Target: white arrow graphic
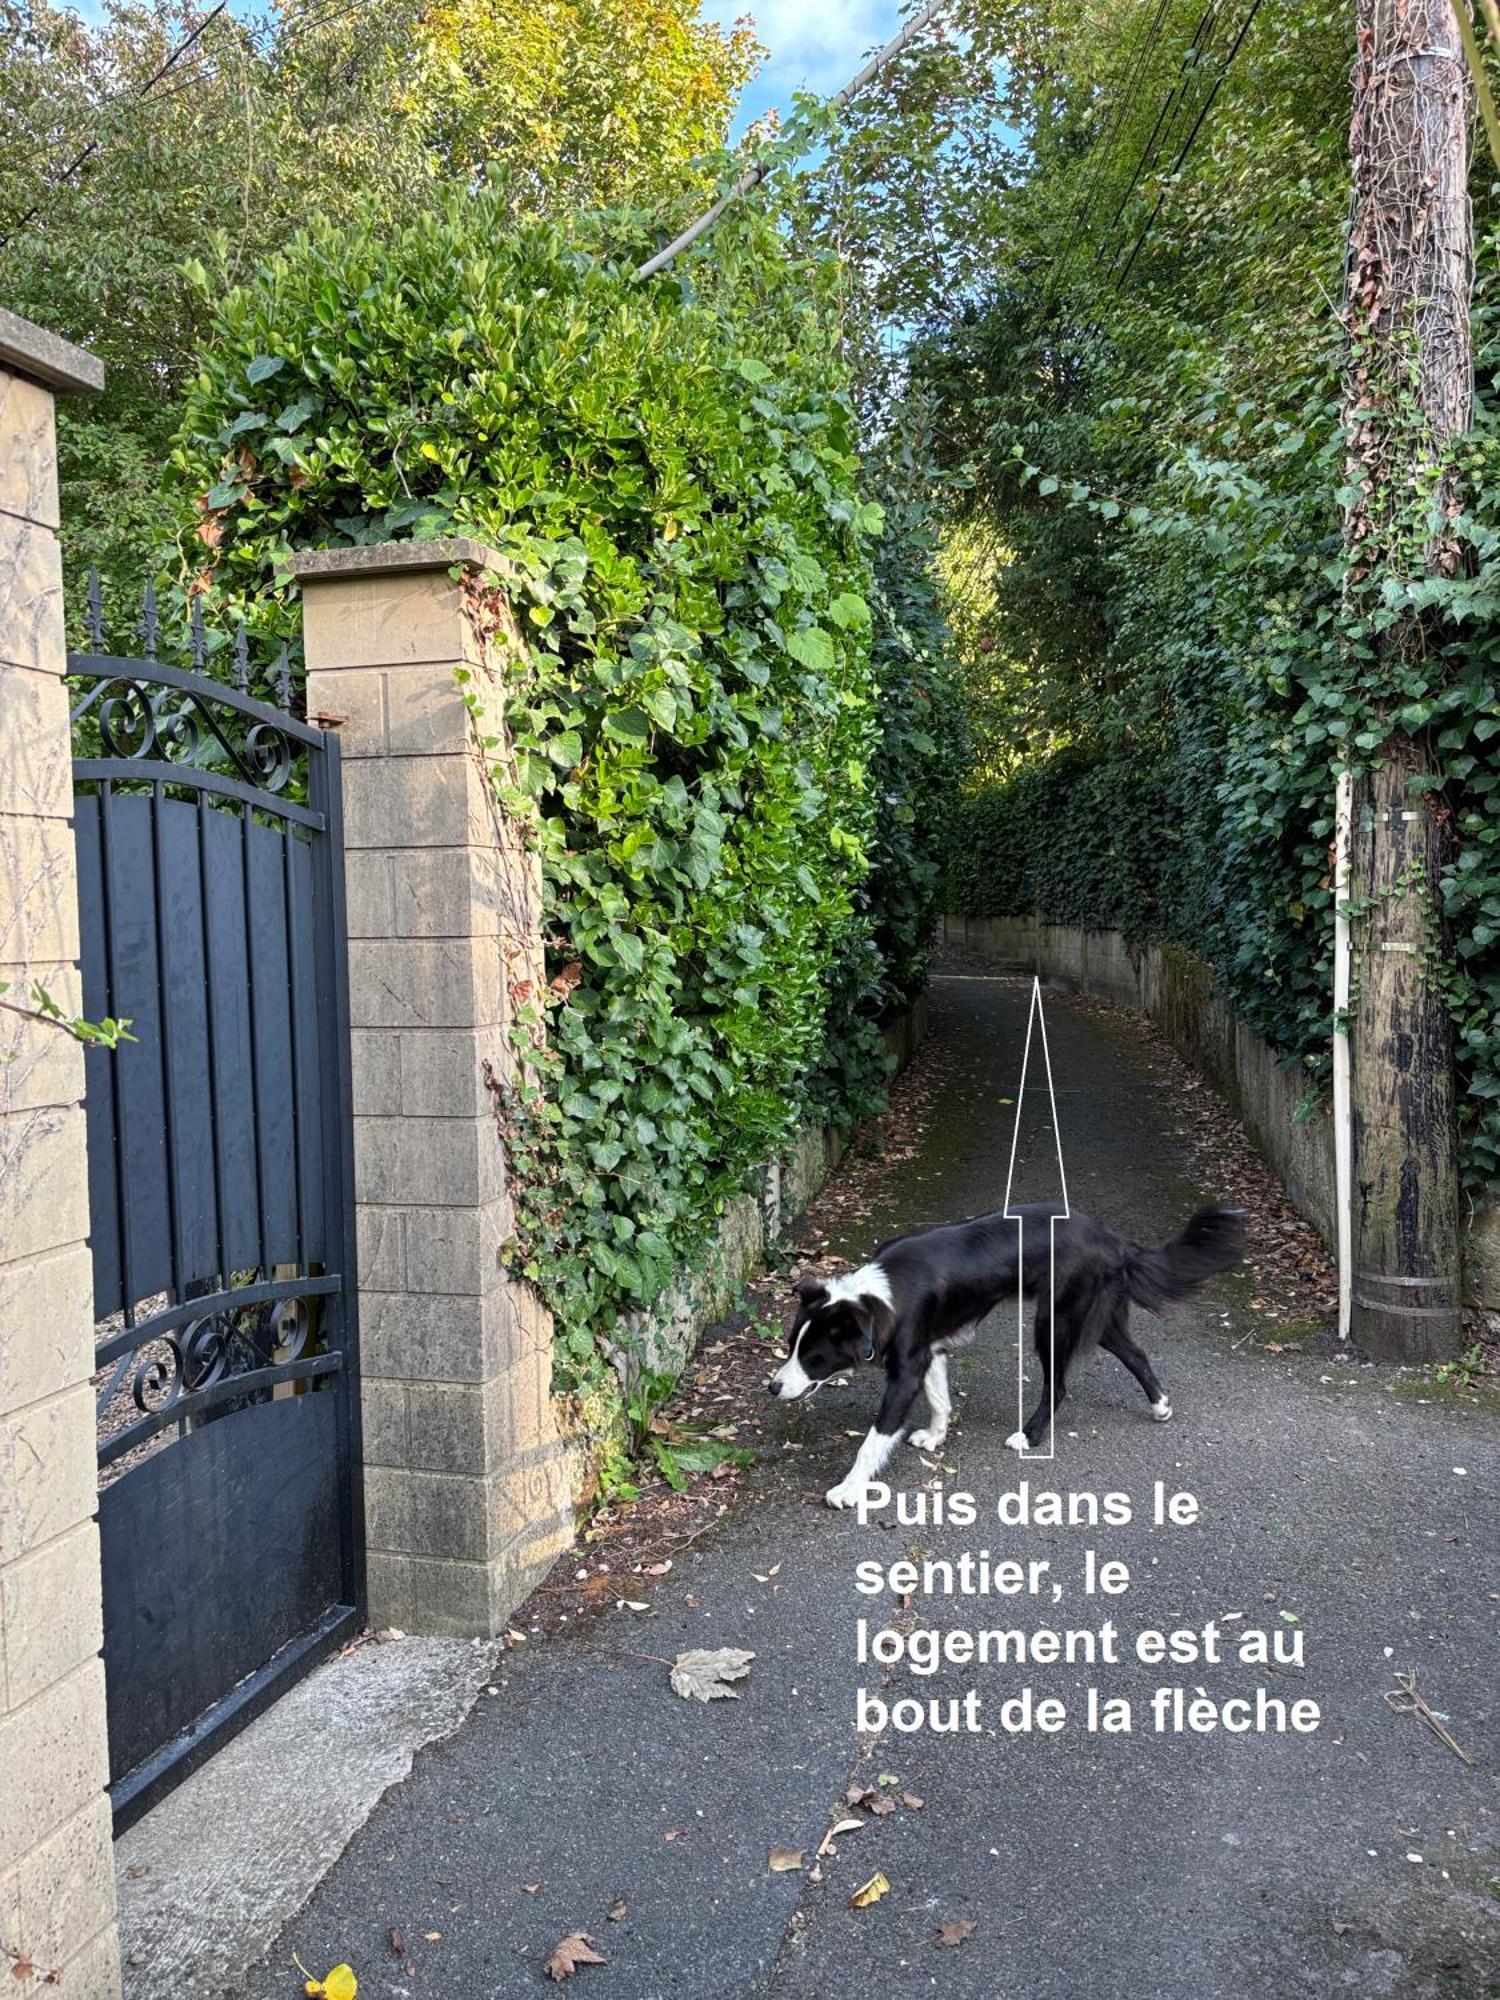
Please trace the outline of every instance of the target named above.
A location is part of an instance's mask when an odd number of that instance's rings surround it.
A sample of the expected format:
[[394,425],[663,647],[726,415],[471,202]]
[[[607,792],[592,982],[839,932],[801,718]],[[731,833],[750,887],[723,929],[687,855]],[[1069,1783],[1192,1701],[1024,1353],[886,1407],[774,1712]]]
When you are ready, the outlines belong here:
[[[1013,1201],[1016,1162],[1025,1110],[1027,1082],[1034,1040],[1039,1045],[1045,1073],[1051,1119],[1050,1127],[1056,1149],[1058,1185],[1061,1191],[1061,1207],[1049,1218],[1048,1409],[1047,1449],[1033,1454],[1039,1459],[1050,1460],[1056,1452],[1051,1421],[1055,1414],[1055,1226],[1070,1214],[1040,980],[1037,976],[1033,983],[1020,1080],[1016,1096],[1016,1114],[1002,1215],[1016,1220],[1018,1259],[1017,1296],[1017,1364],[1018,1432],[1026,1418],[1026,1346],[1024,1272],[1024,1217],[1017,1213]],[[1034,1456],[1029,1450],[1021,1455]]]

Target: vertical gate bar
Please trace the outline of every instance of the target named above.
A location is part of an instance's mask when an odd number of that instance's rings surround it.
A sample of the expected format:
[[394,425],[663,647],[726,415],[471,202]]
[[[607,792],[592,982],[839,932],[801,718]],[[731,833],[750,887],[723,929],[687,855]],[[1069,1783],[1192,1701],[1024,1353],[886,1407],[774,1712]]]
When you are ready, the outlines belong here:
[[[294,852],[295,831],[290,821],[283,824],[283,902],[287,948],[288,1024],[291,1057],[292,1149],[296,1227],[297,1263],[304,1274],[308,1268],[308,1236],[306,1219],[303,1098],[304,1068],[298,1002],[299,987],[307,969],[301,967],[297,933]],[[310,763],[316,752],[309,752]]]
[[219,1055],[214,1004],[212,1000],[213,978],[209,907],[210,888],[207,850],[209,802],[206,794],[198,795],[197,822],[201,925],[205,982],[205,1018],[208,1059],[208,1114],[213,1135],[213,1157],[218,1274],[221,1287],[228,1290],[231,1280],[228,1249],[229,1233],[226,1206],[227,1175],[225,1166],[223,1120],[221,1116]]
[[316,835],[314,881],[323,907],[313,913],[321,1063],[325,1235],[340,1261],[341,1288],[337,1300],[344,1365],[334,1379],[340,1403],[338,1437],[342,1543],[347,1600],[363,1616],[367,1605],[358,1334],[358,1262],[356,1229],[346,907],[341,780],[341,745],[336,731],[324,731],[321,748],[309,752],[309,803],[323,816],[324,830]]
[[[125,1136],[123,1092],[120,1077],[120,1057],[117,1051],[110,1062],[111,1091],[114,1113],[114,1156],[111,1166],[114,1174],[125,1326],[134,1325],[137,1296],[129,1206],[123,1171]],[[114,905],[115,901],[112,820],[113,784],[105,779],[100,785],[99,810],[103,914],[108,993],[104,1014],[113,1016],[117,1010],[120,984]]]
[[265,1178],[266,1169],[261,1131],[259,1067],[257,1045],[256,964],[251,846],[254,823],[253,807],[247,802],[242,813],[242,865],[247,978],[246,989],[248,1017],[248,1075],[250,1094],[250,1120],[254,1141],[257,1226],[256,1230],[257,1270],[262,1277],[270,1278],[270,1265],[267,1256],[266,1233],[267,1204]]
[[164,1122],[166,1129],[165,1159],[173,1300],[182,1302],[184,1257],[177,1154],[178,1134],[172,1060],[174,1044],[165,923],[167,885],[163,851],[162,826],[164,787],[159,779],[151,787],[151,835],[156,914],[155,932],[159,1010],[162,1043],[161,1062]]

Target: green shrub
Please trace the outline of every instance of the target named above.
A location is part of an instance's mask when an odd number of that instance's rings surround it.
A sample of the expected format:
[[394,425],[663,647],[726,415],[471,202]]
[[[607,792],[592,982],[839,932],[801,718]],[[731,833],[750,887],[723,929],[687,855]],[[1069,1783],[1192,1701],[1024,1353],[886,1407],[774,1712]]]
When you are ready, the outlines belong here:
[[[183,505],[182,574],[207,590],[210,611],[241,604],[257,624],[296,633],[286,557],[294,548],[469,533],[510,558],[507,591],[531,646],[508,691],[519,776],[505,803],[529,818],[545,864],[549,996],[541,1097],[511,1109],[517,1264],[558,1313],[560,1381],[586,1380],[623,1313],[649,1302],[702,1243],[716,1213],[809,1107],[846,1114],[871,1102],[884,1079],[877,1021],[919,976],[936,890],[935,835],[911,838],[912,798],[941,760],[915,687],[940,672],[925,639],[882,630],[872,654],[872,547],[883,522],[858,489],[852,412],[836,351],[832,268],[794,261],[771,221],[747,216],[716,240],[713,266],[641,286],[629,274],[648,245],[628,217],[517,227],[499,191],[482,191],[405,230],[312,228],[214,307],[214,332],[174,459]],[[874,856],[900,944],[867,896]],[[881,695],[912,727],[880,746]]]

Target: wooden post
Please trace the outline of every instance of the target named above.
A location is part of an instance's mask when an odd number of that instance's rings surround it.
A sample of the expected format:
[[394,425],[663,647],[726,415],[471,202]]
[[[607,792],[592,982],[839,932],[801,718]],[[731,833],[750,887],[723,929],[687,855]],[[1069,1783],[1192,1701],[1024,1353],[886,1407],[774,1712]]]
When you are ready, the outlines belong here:
[[[1378,606],[1383,580],[1456,574],[1462,555],[1449,526],[1458,509],[1452,442],[1470,425],[1473,360],[1468,322],[1473,247],[1467,189],[1468,84],[1451,0],[1356,0],[1357,43],[1351,140],[1355,200],[1350,246],[1345,403],[1349,450],[1345,531],[1349,604],[1356,613]],[[1461,1248],[1452,1026],[1430,959],[1444,941],[1439,891],[1443,831],[1431,811],[1436,762],[1422,735],[1394,731],[1356,787],[1349,872],[1355,909],[1356,987],[1351,1026],[1353,1157],[1353,1338],[1377,1357],[1417,1363],[1457,1352],[1461,1342]],[[1407,612],[1374,637],[1373,687],[1390,685],[1395,667],[1424,657],[1427,636],[1419,613]]]

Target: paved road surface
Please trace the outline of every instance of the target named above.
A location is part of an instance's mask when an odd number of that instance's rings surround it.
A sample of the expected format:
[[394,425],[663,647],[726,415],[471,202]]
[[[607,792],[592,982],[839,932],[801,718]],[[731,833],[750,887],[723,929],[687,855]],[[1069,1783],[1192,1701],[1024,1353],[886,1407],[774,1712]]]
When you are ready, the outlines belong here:
[[[788,1452],[748,1489],[725,1528],[679,1561],[645,1617],[621,1613],[505,1659],[505,1685],[384,1801],[247,1989],[255,2000],[296,1993],[290,1950],[316,1971],[349,1957],[369,1999],[502,2000],[549,1991],[540,1963],[566,1931],[587,1930],[610,1962],[578,1971],[566,1990],[581,2000],[851,2000],[862,1993],[967,2000],[1278,2000],[1500,1995],[1498,1419],[1438,1394],[1424,1406],[1379,1371],[1242,1347],[1246,1289],[1227,1279],[1148,1336],[1177,1417],[1157,1427],[1125,1371],[1099,1358],[1079,1378],[1053,1464],[1021,1467],[1002,1445],[1015,1420],[1015,1363],[1002,1324],[957,1365],[961,1422],[946,1451],[946,1483],[993,1503],[1019,1483],[1130,1493],[1141,1511],[1123,1530],[882,1530],[805,1502],[841,1474],[872,1405],[869,1382],[775,1412]],[[980,1546],[1050,1561],[1069,1587],[1061,1605],[993,1597],[912,1605],[937,1625],[1092,1624],[1197,1628],[1224,1615],[1305,1635],[1306,1667],[1267,1674],[1239,1666],[954,1668],[920,1679],[855,1663],[855,1620],[899,1616],[895,1603],[855,1593],[853,1563],[918,1547],[932,1557]],[[857,1259],[892,1228],[995,1206],[1003,1193],[1028,988],[1013,980],[955,976],[935,983],[934,1032],[950,1039],[953,1061],[923,1154],[882,1190],[880,1215],[843,1249]],[[1071,1200],[1146,1240],[1166,1235],[1199,1197],[1166,1136],[1168,1106],[1100,1019],[1057,1007],[1049,1019]],[[1316,1701],[1324,1719],[1314,1735],[1152,1735],[1147,1704],[1159,1684]],[[1089,1678],[1136,1701],[1135,1734],[1010,1737],[996,1727],[1004,1697],[1026,1682],[1080,1711]],[[860,1684],[888,1699],[981,1691],[983,1734],[886,1736],[865,1756],[852,1724]],[[843,1838],[821,1877],[767,1872],[770,1847],[815,1849],[846,1786],[884,1774],[919,1799]],[[651,1655],[725,1643],[757,1651],[742,1699],[706,1707],[673,1697]],[[1479,1762],[1471,1770],[1382,1696],[1407,1666]],[[1086,1544],[1131,1568],[1128,1598],[1082,1598],[1076,1577]],[[1197,1495],[1202,1521],[1160,1528],[1146,1518],[1155,1479]],[[847,1899],[878,1868],[893,1886],[872,1909],[852,1911]],[[1050,1139],[1037,1116],[1021,1171],[1044,1171]],[[388,1955],[391,1925],[410,1943],[416,1976]],[[956,1948],[934,1943],[943,1922],[974,1925]],[[930,1475],[902,1452],[913,1485]]]

